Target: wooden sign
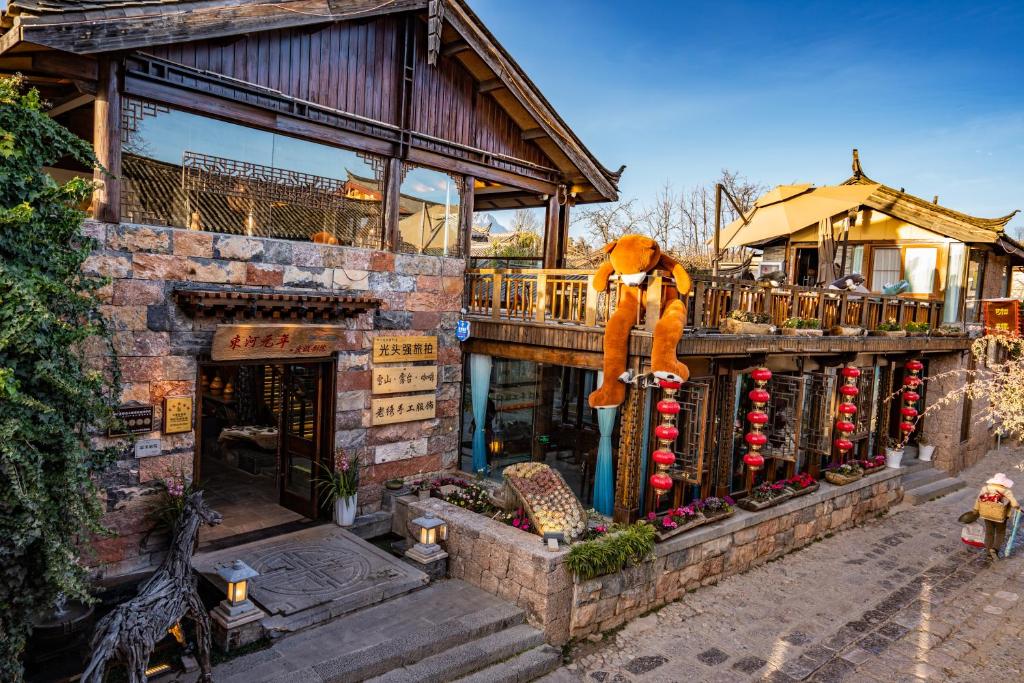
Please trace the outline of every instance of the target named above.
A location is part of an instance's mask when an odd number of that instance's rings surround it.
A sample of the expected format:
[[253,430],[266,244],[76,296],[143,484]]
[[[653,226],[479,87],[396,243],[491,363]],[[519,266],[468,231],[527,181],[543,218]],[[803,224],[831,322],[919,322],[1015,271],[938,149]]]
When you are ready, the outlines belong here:
[[374,341],[372,359],[374,363],[406,362],[437,359],[437,336],[378,336]]
[[217,326],[211,350],[211,359],[216,361],[284,358],[327,358],[347,344],[344,328],[333,325],[291,324],[247,324],[235,325],[227,324]]
[[386,394],[419,391],[435,390],[437,385],[437,366],[388,366],[386,367],[373,367],[372,372],[372,394]]
[[1020,302],[1014,299],[1004,299],[983,300],[983,309],[985,329],[986,334],[999,334],[1017,336],[1020,332]]
[[131,402],[115,408],[113,412],[115,423],[108,431],[108,436],[122,436],[133,434],[147,433],[153,431],[154,415],[153,406],[135,402]]
[[193,431],[193,397],[166,397],[163,403],[163,432],[167,434],[187,432]]
[[376,398],[371,401],[372,421],[373,426],[430,419],[434,418],[436,414],[436,396],[432,393],[396,397]]

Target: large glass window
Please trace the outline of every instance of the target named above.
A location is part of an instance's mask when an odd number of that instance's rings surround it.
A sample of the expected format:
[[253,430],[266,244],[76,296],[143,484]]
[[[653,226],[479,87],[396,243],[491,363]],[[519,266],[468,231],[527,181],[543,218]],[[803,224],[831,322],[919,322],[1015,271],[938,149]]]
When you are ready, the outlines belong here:
[[905,277],[910,283],[909,293],[922,294],[931,294],[934,290],[937,268],[937,247],[907,247],[905,251]]
[[980,303],[982,297],[982,285],[984,280],[985,260],[986,255],[984,251],[971,249],[969,256],[966,287],[965,311],[964,318],[965,322],[978,322],[981,308]]
[[122,219],[129,222],[169,225],[197,230],[368,247],[381,246],[383,167],[382,158],[245,127],[136,100],[125,99],[123,115],[123,152]]
[[901,278],[900,248],[875,248],[872,252],[872,266],[871,291],[881,291],[885,286],[895,283]]
[[403,168],[403,178],[400,188],[399,224],[400,240],[397,250],[406,253],[416,253],[446,256],[460,254],[460,211],[461,183],[454,177],[444,172],[407,164]]

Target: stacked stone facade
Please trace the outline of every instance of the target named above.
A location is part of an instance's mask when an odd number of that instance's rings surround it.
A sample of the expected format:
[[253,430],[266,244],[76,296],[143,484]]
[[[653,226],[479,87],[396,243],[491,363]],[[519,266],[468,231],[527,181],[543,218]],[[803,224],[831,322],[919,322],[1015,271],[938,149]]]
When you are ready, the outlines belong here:
[[[358,499],[364,512],[378,509],[384,481],[450,470],[456,463],[461,381],[461,352],[453,333],[462,303],[465,260],[157,227],[87,221],[83,230],[102,244],[86,261],[85,271],[112,279],[101,292],[103,314],[109,322],[123,382],[121,401],[136,401],[154,406],[155,426],[161,424],[162,401],[165,396],[195,396],[199,356],[208,355],[217,324],[230,321],[189,317],[174,303],[174,289],[193,288],[321,294],[348,293],[380,298],[380,308],[336,323],[346,329],[346,343],[337,355],[335,453],[357,454],[364,466]],[[158,561],[167,540],[150,536],[145,514],[156,481],[169,475],[192,474],[197,451],[194,433],[164,435],[158,430],[137,438],[160,438],[160,455],[136,460],[128,440],[99,438],[99,445],[118,447],[123,454],[100,481],[107,512],[105,522],[117,535],[92,541],[86,560],[110,576],[140,570]],[[375,335],[425,334],[438,336],[438,379],[436,419],[375,427],[370,425],[371,349]],[[106,351],[97,343],[88,351],[99,361]]]

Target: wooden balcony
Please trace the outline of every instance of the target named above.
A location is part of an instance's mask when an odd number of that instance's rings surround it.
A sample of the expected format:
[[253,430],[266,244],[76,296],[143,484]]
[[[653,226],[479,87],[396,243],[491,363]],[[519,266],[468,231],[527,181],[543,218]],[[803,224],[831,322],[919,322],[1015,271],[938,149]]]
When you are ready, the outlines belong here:
[[[965,337],[817,337],[730,335],[719,333],[720,322],[734,310],[768,314],[776,327],[789,317],[818,318],[825,330],[838,325],[874,330],[880,323],[894,318],[898,323],[927,322],[932,329],[941,325],[943,303],[938,301],[787,285],[767,287],[752,281],[725,278],[697,277],[687,301],[687,330],[679,349],[680,356],[788,352],[833,353],[964,349],[970,344]],[[618,283],[612,281],[608,291],[599,293],[590,286],[592,271],[548,269],[477,269],[467,271],[467,313],[474,322],[473,336],[479,352],[494,351],[499,343],[549,348],[544,357],[572,353],[577,363],[599,368],[604,326],[615,309]],[[672,281],[668,273],[655,272],[648,277],[646,315],[639,316],[631,336],[630,354],[649,357],[652,333],[665,288]]]

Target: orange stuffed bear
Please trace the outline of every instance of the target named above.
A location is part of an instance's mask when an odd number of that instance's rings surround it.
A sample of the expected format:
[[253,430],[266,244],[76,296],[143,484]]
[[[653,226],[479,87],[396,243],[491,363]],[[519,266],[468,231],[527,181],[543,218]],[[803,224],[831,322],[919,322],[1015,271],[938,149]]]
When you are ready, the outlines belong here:
[[593,288],[600,292],[607,291],[610,278],[614,272],[620,280],[616,310],[606,325],[604,340],[604,375],[602,385],[589,395],[590,407],[612,407],[620,405],[625,398],[625,385],[617,379],[625,371],[630,331],[637,320],[641,304],[646,306],[646,291],[640,289],[650,271],[659,270],[670,270],[675,281],[675,290],[669,288],[663,299],[661,314],[654,331],[651,364],[653,373],[661,378],[685,381],[689,378],[688,367],[677,360],[676,351],[686,320],[686,306],[682,298],[690,292],[691,281],[687,272],[677,261],[662,253],[656,241],[642,235],[627,235],[604,246],[602,250],[609,255],[609,259],[600,266],[593,277]]

